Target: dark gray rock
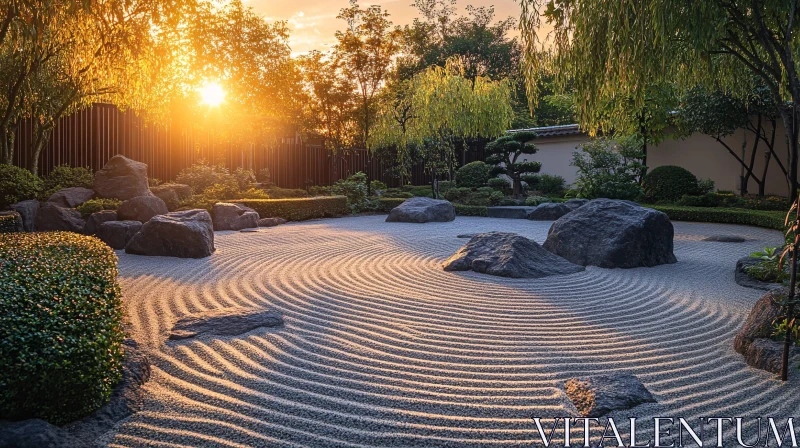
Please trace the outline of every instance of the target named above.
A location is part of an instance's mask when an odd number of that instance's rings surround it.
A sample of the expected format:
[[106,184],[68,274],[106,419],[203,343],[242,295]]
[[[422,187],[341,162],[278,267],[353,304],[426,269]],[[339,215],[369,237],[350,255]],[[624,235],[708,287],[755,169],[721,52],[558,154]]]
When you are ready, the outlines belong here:
[[566,394],[582,417],[600,417],[612,411],[629,409],[644,403],[656,402],[655,398],[635,376],[625,373],[615,373],[604,375],[596,375],[566,380],[565,387]]
[[97,195],[102,198],[116,198],[124,201],[135,197],[151,195],[148,184],[147,168],[146,164],[129,159],[121,155],[114,155],[105,165],[102,169],[95,174],[93,188]]
[[574,210],[565,203],[542,203],[536,207],[527,215],[527,219],[539,221],[553,221],[558,219],[570,212]]
[[201,258],[209,256],[215,251],[213,226],[211,217],[206,210],[198,209],[172,212],[163,215],[157,215],[145,224],[142,228],[128,243],[125,248],[126,253],[153,256],[170,256],[184,258]]
[[747,239],[741,236],[735,235],[714,235],[706,237],[702,241],[713,242],[738,243],[745,242]]
[[391,210],[385,222],[405,222],[416,223],[439,222],[447,222],[455,220],[455,208],[451,202],[444,200],[439,200],[422,197],[414,197],[408,199],[398,206]]
[[52,202],[62,207],[69,208],[74,208],[93,198],[96,194],[93,190],[81,187],[71,187],[69,188],[62,189],[53,194],[48,198],[47,202]]
[[119,220],[134,220],[145,223],[155,216],[170,213],[166,205],[163,200],[155,196],[140,196],[124,201],[117,210],[117,215]]
[[782,286],[780,283],[769,283],[760,281],[749,276],[745,270],[747,267],[757,265],[762,261],[758,258],[748,256],[742,258],[737,261],[735,269],[735,282],[741,286],[766,291],[773,290]]
[[742,328],[734,339],[734,350],[738,353],[743,355],[748,365],[763,370],[776,374],[780,372],[783,347],[782,343],[772,340],[775,320],[782,314],[782,301],[788,296],[788,288],[780,288],[766,293],[757,301],[747,318]]
[[288,221],[282,218],[261,218],[258,222],[259,227],[272,227],[284,224]]
[[101,225],[106,222],[118,220],[116,211],[110,210],[101,210],[103,211],[96,212],[90,215],[85,224],[83,231],[84,235],[96,235],[99,231]]
[[0,211],[0,216],[14,216],[14,220],[15,224],[14,227],[13,232],[23,232],[24,228],[22,216],[18,212],[11,210],[6,211]]
[[479,234],[476,233],[471,233],[467,234],[461,234],[457,235],[457,238],[466,238],[470,239]]
[[471,270],[492,275],[517,278],[540,278],[555,275],[569,274],[584,271],[584,267],[573,264],[562,258],[547,251],[534,241],[514,233],[492,232],[477,235],[442,265],[446,271],[460,271]]
[[31,232],[35,230],[35,222],[36,216],[40,207],[40,204],[38,200],[33,199],[16,203],[9,206],[9,209],[16,211],[22,216],[24,231]]
[[525,219],[529,213],[535,209],[535,207],[521,206],[497,206],[495,207],[487,207],[487,213],[488,217],[493,218],[516,219]]
[[[744,354],[745,360],[749,366],[775,374],[780,374],[782,366],[783,343],[769,339],[755,339],[749,345],[746,352]],[[791,357],[796,353],[796,349],[792,348],[790,355]]]
[[143,226],[141,222],[133,220],[124,220],[122,221],[112,221],[104,222],[98,227],[97,237],[113,249],[118,250],[124,249],[130,240],[139,232]]
[[246,333],[260,327],[275,327],[283,324],[283,320],[280,314],[267,310],[239,307],[233,307],[207,311],[186,316],[178,320],[173,327],[169,336],[170,340],[180,340],[195,337],[200,335],[235,336]]
[[180,206],[180,202],[192,195],[190,186],[182,184],[165,184],[149,188],[152,194],[162,199],[165,203],[169,211],[174,211]]
[[80,214],[76,209],[61,207],[51,202],[44,202],[40,207],[37,213],[35,223],[35,229],[38,231],[70,231],[78,233],[82,233],[85,223]]
[[0,448],[74,448],[87,447],[88,445],[72,435],[66,430],[40,419],[29,419],[15,422],[0,421]]
[[250,208],[240,204],[224,203],[218,203],[213,205],[213,227],[215,231],[232,230],[242,230],[242,229],[259,227],[259,214]]
[[673,250],[674,229],[667,215],[662,212],[640,206],[632,202],[619,200],[597,199],[590,202],[565,215],[553,223],[543,247],[549,251],[579,265],[592,265],[607,268],[623,268],[648,267],[677,262]]
[[573,210],[574,210],[580,207],[589,203],[590,201],[587,199],[583,199],[576,198],[572,199],[570,199],[564,203]]

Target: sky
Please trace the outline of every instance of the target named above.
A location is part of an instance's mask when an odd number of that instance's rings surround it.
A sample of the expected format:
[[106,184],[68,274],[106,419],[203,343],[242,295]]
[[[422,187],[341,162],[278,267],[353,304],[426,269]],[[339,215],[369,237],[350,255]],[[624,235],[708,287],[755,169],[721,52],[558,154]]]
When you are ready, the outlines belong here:
[[[350,6],[348,0],[245,0],[246,4],[253,7],[254,11],[269,21],[286,20],[291,30],[290,43],[293,55],[302,54],[312,50],[328,51],[335,43],[335,31],[342,28],[344,22],[336,18],[340,9]],[[363,7],[373,4],[378,4],[391,14],[394,25],[402,25],[410,23],[417,15],[416,9],[411,5],[413,0],[376,0],[368,1],[362,0],[358,3]],[[513,0],[458,0],[459,14],[466,15],[465,7],[469,5],[478,6],[495,6],[496,18],[500,19],[511,16],[518,20],[520,5]]]

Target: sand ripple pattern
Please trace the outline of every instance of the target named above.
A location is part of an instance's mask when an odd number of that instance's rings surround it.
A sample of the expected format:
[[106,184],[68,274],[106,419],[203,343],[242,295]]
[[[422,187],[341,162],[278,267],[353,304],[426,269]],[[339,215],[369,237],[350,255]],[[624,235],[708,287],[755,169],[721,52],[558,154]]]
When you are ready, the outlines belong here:
[[[800,388],[781,386],[767,374],[748,368],[731,349],[733,336],[760,293],[734,284],[732,270],[737,258],[781,239],[779,232],[739,226],[675,223],[677,265],[627,270],[590,269],[572,275],[533,280],[500,278],[474,273],[444,273],[440,263],[466,242],[456,234],[497,230],[517,232],[543,243],[551,223],[462,217],[451,223],[412,224],[384,223],[382,215],[290,224],[253,233],[217,232],[217,253],[203,261],[120,255],[121,276],[133,334],[148,350],[155,366],[144,410],[119,427],[110,444],[117,447],[162,446],[268,447],[277,446],[520,446],[538,440],[530,416],[563,416],[575,413],[560,387],[565,379],[576,375],[620,371],[636,374],[659,400],[623,416],[791,416],[800,411]],[[178,344],[165,341],[169,328],[183,314],[229,306],[269,307],[284,314],[286,327],[275,330],[256,330],[240,337],[201,339]],[[721,233],[745,235],[751,240],[742,244],[702,242],[704,236]]]

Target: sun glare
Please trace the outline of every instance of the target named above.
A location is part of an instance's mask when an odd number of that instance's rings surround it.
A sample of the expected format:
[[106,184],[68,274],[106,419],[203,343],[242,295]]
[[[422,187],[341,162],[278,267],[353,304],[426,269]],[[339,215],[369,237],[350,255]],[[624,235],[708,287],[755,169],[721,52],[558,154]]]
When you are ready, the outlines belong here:
[[212,107],[217,106],[223,101],[225,96],[225,92],[219,84],[215,82],[210,82],[201,87],[199,91],[202,99],[202,103]]

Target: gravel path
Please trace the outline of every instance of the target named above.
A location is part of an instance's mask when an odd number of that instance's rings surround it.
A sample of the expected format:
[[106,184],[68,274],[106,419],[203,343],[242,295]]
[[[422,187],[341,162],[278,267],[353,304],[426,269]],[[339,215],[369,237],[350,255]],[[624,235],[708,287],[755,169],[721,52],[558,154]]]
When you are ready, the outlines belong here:
[[[290,224],[251,233],[216,232],[217,253],[201,261],[119,254],[122,285],[135,338],[149,354],[154,366],[144,410],[130,418],[107,440],[116,447],[165,446],[265,447],[280,446],[521,446],[539,439],[530,415],[545,417],[575,413],[561,387],[568,377],[621,370],[637,375],[659,401],[618,415],[628,417],[796,416],[800,410],[800,374],[793,373],[794,385],[784,386],[766,373],[749,368],[732,349],[732,338],[761,292],[736,286],[732,274],[736,259],[762,247],[781,243],[780,232],[733,225],[675,223],[677,264],[628,270],[591,268],[582,273],[534,280],[508,279],[469,272],[443,272],[440,264],[466,242],[458,234],[498,230],[517,232],[543,243],[551,222],[461,217],[450,223],[408,224],[384,222],[385,216],[366,216]],[[256,330],[235,338],[211,338],[174,342],[165,340],[172,324],[183,314],[229,306],[269,307],[285,315],[284,328]],[[701,241],[704,236],[721,233],[743,235],[751,240],[740,244]]]

